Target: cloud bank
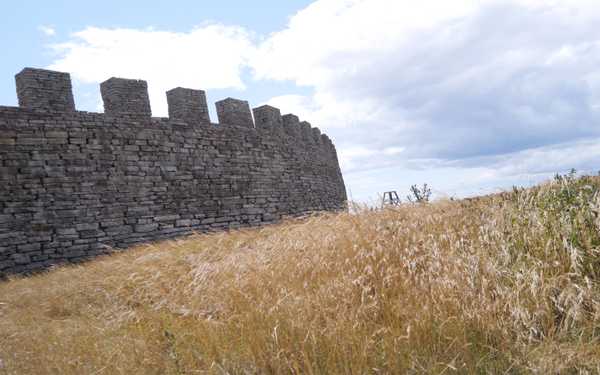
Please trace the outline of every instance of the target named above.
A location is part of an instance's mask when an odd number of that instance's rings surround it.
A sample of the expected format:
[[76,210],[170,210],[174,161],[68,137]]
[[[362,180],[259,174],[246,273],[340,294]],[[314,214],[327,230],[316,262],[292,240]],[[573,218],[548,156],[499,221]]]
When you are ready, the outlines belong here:
[[318,0],[291,17],[287,27],[261,39],[254,38],[250,31],[231,26],[205,25],[186,33],[144,30],[88,28],[73,35],[70,40],[55,47],[60,56],[51,68],[73,72],[75,78],[84,82],[99,82],[111,75],[148,79],[155,113],[165,114],[164,90],[180,85],[202,88],[244,88],[243,71],[249,69],[256,80],[288,81],[310,89],[311,95],[292,94],[272,98],[269,103],[307,119],[330,134],[336,143],[346,178],[351,183],[352,175],[384,168],[395,173],[442,168],[485,171],[484,178],[546,174],[573,167],[584,169],[600,168],[600,28],[600,3],[585,0],[569,1],[515,0],[498,1],[376,0]]
[[[391,164],[413,158],[429,158],[452,161],[518,152],[523,150],[600,136],[600,33],[596,26],[600,21],[600,5],[584,1],[560,2],[522,1],[455,2],[423,1],[418,2],[377,0],[358,1],[319,1],[296,15],[287,29],[275,34],[260,47],[260,54],[254,66],[260,78],[287,79],[316,88],[314,97],[303,101],[317,103],[318,110],[309,111],[316,121],[323,120],[344,128],[337,133],[338,142],[344,145],[346,162],[354,169],[372,165],[364,160],[380,154],[377,164]],[[402,148],[395,158],[381,150]]]

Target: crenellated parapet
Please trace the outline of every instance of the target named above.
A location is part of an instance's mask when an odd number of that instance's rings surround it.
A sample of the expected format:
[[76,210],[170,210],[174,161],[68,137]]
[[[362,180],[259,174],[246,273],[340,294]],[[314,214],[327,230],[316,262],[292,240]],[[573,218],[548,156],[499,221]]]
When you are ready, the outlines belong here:
[[15,76],[19,107],[0,107],[0,275],[46,268],[54,264],[80,261],[137,243],[158,240],[198,232],[260,225],[311,212],[345,209],[346,194],[335,148],[328,135],[292,114],[281,115],[279,108],[264,104],[251,110],[248,101],[230,98],[216,102],[218,123],[211,123],[205,91],[179,87],[166,92],[169,118],[152,117],[147,83],[142,80],[111,78],[99,85],[105,113],[79,112],[75,107],[69,73],[27,68]]
[[315,142],[312,131],[312,128],[310,123],[306,121],[302,121],[299,123],[300,129],[300,136],[303,141],[308,144],[314,144]]
[[75,106],[72,91],[70,75],[66,73],[40,69],[26,68],[19,72],[15,77],[18,100],[20,107],[38,110],[60,112],[71,112],[75,111]]
[[[227,98],[215,103],[219,126],[237,126],[256,130],[262,133],[292,139],[316,146],[322,146],[320,129],[311,127],[310,122],[302,121],[294,114],[281,115],[281,111],[277,108],[269,105],[264,105],[251,110],[248,101],[232,98]],[[30,109],[54,112],[75,112],[70,75],[66,73],[30,68],[26,68],[15,76],[20,107]],[[147,81],[113,77],[99,84],[106,116],[130,115],[143,118],[152,118]],[[166,92],[169,119],[191,125],[211,125],[205,91],[187,88],[178,87]]]
[[321,132],[319,128],[316,127],[311,129],[313,141],[316,145],[321,145]]
[[100,84],[101,93],[104,104],[105,113],[108,115],[118,115],[127,114],[138,115],[144,117],[151,117],[151,111],[147,85],[146,81],[140,80],[116,78],[114,77]]
[[256,129],[276,135],[281,136],[284,134],[283,123],[281,113],[279,109],[268,105],[264,105],[253,109],[254,118],[256,126]]
[[[233,126],[256,130],[260,134],[273,136],[310,147],[317,147],[325,158],[337,162],[337,156],[330,139],[307,121],[302,121],[294,114],[281,115],[281,110],[268,104],[250,110],[249,102],[239,99],[227,98],[215,103],[219,126]],[[76,112],[73,96],[70,74],[42,69],[26,68],[15,76],[19,107],[45,112],[69,113]],[[99,84],[104,107],[104,113],[109,117],[128,116],[151,119],[152,115],[148,91],[147,81],[113,77]],[[166,92],[169,120],[196,126],[211,126],[206,94],[203,90],[178,87]]]
[[178,87],[167,92],[167,98],[169,114],[169,118],[176,120],[181,120],[190,124],[199,124],[210,125],[210,120],[205,91],[199,90],[195,90]]
[[300,121],[297,115],[291,114],[287,114],[282,117],[282,122],[285,133],[290,137],[298,140],[301,138],[300,131]]
[[231,125],[250,128],[254,128],[254,124],[249,104],[247,101],[231,98],[226,98],[226,99],[216,102],[217,116],[218,116],[219,124],[226,125]]
[[337,152],[333,143],[329,137],[325,134],[321,134],[321,143],[323,146],[324,151],[327,159],[328,159],[330,163],[336,166],[339,164],[337,154]]

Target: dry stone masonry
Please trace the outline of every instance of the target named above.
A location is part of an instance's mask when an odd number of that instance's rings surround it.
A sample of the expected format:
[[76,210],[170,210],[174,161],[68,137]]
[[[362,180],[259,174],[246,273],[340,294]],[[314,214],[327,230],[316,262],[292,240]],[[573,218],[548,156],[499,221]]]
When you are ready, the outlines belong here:
[[230,98],[216,103],[219,123],[210,123],[205,92],[178,87],[166,93],[170,118],[152,118],[146,81],[112,78],[100,85],[106,113],[80,112],[75,109],[69,73],[27,68],[15,76],[19,107],[0,107],[0,276],[43,269],[56,264],[80,261],[137,243],[188,234],[192,232],[253,226],[273,222],[283,217],[324,210],[336,210],[345,208],[346,194],[335,148],[329,137],[292,114],[281,116],[279,109],[269,106],[262,106],[251,111],[248,102]]

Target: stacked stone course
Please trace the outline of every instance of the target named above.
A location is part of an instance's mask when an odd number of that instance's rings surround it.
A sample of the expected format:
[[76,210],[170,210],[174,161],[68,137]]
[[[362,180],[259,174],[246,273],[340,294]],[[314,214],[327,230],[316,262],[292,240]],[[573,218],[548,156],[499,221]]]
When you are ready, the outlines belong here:
[[277,108],[266,106],[253,109],[256,128],[247,102],[230,98],[217,103],[219,124],[210,123],[204,91],[179,88],[168,91],[169,118],[151,117],[146,81],[112,78],[100,85],[105,107],[105,114],[75,111],[69,74],[28,68],[16,76],[19,107],[0,107],[0,275],[43,269],[56,264],[80,261],[137,243],[175,237],[193,232],[255,226],[314,211],[344,209],[346,193],[334,146],[329,137],[291,114],[282,116]]

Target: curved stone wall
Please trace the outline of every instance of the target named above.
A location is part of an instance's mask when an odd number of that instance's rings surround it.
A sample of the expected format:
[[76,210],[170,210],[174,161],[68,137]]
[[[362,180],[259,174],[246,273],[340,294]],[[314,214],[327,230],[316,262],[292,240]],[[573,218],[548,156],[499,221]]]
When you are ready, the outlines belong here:
[[54,264],[79,261],[136,243],[167,238],[197,231],[254,226],[309,212],[344,209],[346,202],[346,193],[334,146],[328,137],[293,115],[281,116],[277,108],[264,106],[253,109],[254,121],[247,102],[229,98],[217,103],[220,124],[211,124],[208,114],[205,92],[177,87],[167,93],[170,118],[151,118],[146,82],[113,78],[100,85],[106,113],[77,112],[74,107],[69,74],[27,68],[16,76],[20,107],[0,107],[0,275],[42,269]]

